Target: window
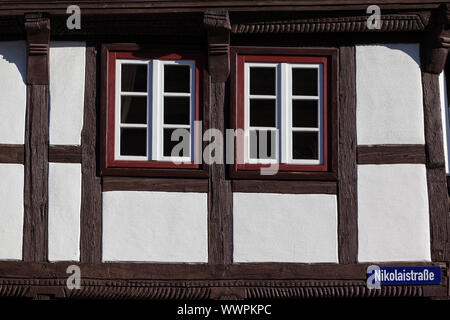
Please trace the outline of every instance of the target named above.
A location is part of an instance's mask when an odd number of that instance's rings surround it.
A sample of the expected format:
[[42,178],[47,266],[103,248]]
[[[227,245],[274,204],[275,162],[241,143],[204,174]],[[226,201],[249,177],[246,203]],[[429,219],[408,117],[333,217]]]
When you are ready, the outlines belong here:
[[329,171],[329,126],[330,116],[328,103],[329,93],[328,83],[330,58],[326,56],[292,55],[270,55],[240,54],[236,52],[236,108],[235,112],[236,128],[244,130],[244,135],[240,136],[241,141],[237,143],[236,154],[243,153],[243,163],[237,163],[236,170],[257,170],[262,167],[274,163],[279,163],[279,171]]
[[197,137],[201,135],[200,128],[196,128],[195,122],[200,120],[199,107],[199,59],[194,55],[181,55],[177,54],[165,55],[153,55],[140,52],[108,52],[108,90],[107,167],[193,168],[199,168],[196,158],[198,153]]

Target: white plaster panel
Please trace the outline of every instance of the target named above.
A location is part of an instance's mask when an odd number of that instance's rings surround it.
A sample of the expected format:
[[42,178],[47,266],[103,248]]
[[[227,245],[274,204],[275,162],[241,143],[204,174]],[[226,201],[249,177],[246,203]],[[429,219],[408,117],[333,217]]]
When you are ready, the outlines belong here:
[[425,144],[422,92],[419,49],[419,44],[380,44],[378,45],[366,45],[356,46],[356,76],[357,108],[356,112],[357,122],[357,141],[359,145],[384,144]]
[[81,197],[81,164],[49,163],[49,186],[48,229],[48,257],[50,261],[78,261],[80,257],[79,242],[80,244],[80,219]]
[[24,177],[24,166],[20,164],[0,164],[0,239],[0,260],[22,260],[23,227],[23,199]]
[[411,261],[430,261],[430,241],[429,218],[426,171],[425,164],[395,164],[393,165],[358,165],[358,261],[364,262]]
[[207,193],[155,192],[123,191],[103,192],[103,261],[140,261],[163,262],[208,262],[207,212]]
[[25,127],[26,105],[26,41],[12,41],[10,42],[0,42],[0,135],[0,144],[24,144]]
[[51,42],[50,47],[50,121],[49,136],[50,144],[57,145],[79,145],[81,142],[81,133],[83,121],[85,78],[85,42]]
[[335,195],[312,195],[253,193],[233,193],[233,200],[234,262],[301,262],[308,263],[329,262],[334,263],[338,262],[337,225],[337,200]]

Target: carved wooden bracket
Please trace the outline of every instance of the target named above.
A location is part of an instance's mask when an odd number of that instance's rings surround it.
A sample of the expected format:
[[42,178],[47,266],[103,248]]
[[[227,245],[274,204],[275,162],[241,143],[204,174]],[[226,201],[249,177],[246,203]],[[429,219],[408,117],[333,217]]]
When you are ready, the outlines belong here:
[[448,52],[448,48],[450,48],[450,4],[446,4],[441,6],[434,18],[434,22],[424,42],[423,52],[423,70],[430,73],[439,74],[443,71],[446,63]]
[[28,14],[25,14],[25,28],[27,36],[27,40],[28,44],[27,49],[28,58],[27,63],[27,84],[49,84],[49,64],[48,60],[49,54],[50,30],[50,19],[46,17],[41,13],[32,13]]
[[225,82],[229,76],[230,68],[230,58],[229,51],[231,25],[229,20],[228,11],[220,10],[212,10],[204,12],[204,18],[203,22],[208,31],[208,62],[210,75],[213,82]]

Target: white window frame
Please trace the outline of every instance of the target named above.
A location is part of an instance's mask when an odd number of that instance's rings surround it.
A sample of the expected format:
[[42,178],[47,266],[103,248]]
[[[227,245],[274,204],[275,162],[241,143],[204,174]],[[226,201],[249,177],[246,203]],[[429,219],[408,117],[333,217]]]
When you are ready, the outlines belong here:
[[442,71],[439,77],[440,96],[441,112],[442,121],[443,137],[444,152],[445,160],[445,167],[446,175],[450,175],[449,162],[449,152],[450,152],[448,144],[450,140],[450,127],[449,114],[448,97],[445,71]]
[[[194,161],[194,128],[196,100],[196,82],[195,61],[187,60],[160,60],[154,59],[148,60],[126,59],[116,59],[115,98],[115,160],[138,161],[168,161],[185,163]],[[121,95],[147,96],[147,124],[120,124],[121,99]],[[121,64],[139,64],[148,66],[147,77],[147,92],[139,93],[129,93],[121,91]],[[120,139],[121,141],[120,129],[125,127],[136,128],[147,128],[146,156],[125,156],[120,154]],[[164,149],[163,140],[164,128],[184,128],[190,130],[189,147],[189,151],[190,155],[186,157],[180,157],[164,156]],[[164,96],[177,96],[190,97],[190,112],[188,125],[178,125],[164,124]],[[190,93],[164,93],[164,65],[187,65],[190,69]]]
[[[245,163],[252,164],[263,164],[278,163],[298,165],[318,165],[323,164],[324,137],[323,126],[324,121],[323,80],[323,64],[319,63],[285,63],[245,62],[244,67],[244,115],[245,119],[244,124],[245,135],[244,144],[244,155]],[[250,158],[250,130],[265,130],[268,128],[262,127],[250,127],[250,98],[276,98],[276,104],[276,155],[276,159],[254,159]],[[276,69],[276,89],[275,96],[267,95],[256,96],[250,94],[250,67],[270,67]],[[292,123],[292,100],[318,100],[318,128],[293,128]],[[318,132],[318,159],[292,159],[292,131],[305,132]],[[317,96],[294,96],[292,93],[292,68],[297,68],[318,69],[317,85],[318,91]]]
[[[245,162],[251,164],[264,164],[279,163],[279,134],[278,136],[279,128],[279,113],[280,95],[277,93],[280,91],[279,84],[280,84],[279,77],[279,63],[257,63],[249,62],[245,63],[244,80],[244,90],[245,94],[244,111],[244,119],[245,117],[244,126],[245,133],[244,146],[245,150],[244,155]],[[276,133],[275,159],[255,159],[250,157],[250,130],[260,130],[275,131]],[[250,99],[275,99],[276,103],[275,104],[276,108],[275,112],[276,116],[275,123],[275,127],[256,127],[250,126]],[[258,67],[275,68],[276,75],[275,79],[276,83],[275,88],[275,95],[250,95],[250,67]]]

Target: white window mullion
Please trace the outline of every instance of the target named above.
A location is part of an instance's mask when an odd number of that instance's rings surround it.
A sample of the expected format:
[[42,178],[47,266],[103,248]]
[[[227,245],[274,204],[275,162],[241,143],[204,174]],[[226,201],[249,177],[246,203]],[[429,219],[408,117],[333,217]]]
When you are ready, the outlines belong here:
[[160,116],[160,110],[162,103],[162,99],[161,74],[161,63],[157,60],[152,60],[152,106],[150,107],[152,114],[152,160],[159,160],[162,153],[162,139],[161,132],[162,128],[160,125],[161,121]]
[[190,109],[190,135],[190,146],[189,144],[191,162],[195,162],[195,152],[196,154],[195,145],[195,129],[194,124],[196,113],[195,115],[196,107],[196,72],[195,61],[194,63],[190,63],[190,76],[191,74],[190,83],[190,104],[191,102]]
[[292,138],[291,134],[292,130],[292,83],[291,79],[292,77],[292,73],[291,66],[285,63],[281,63],[282,85],[281,97],[282,101],[281,105],[282,119],[282,123],[281,127],[282,133],[281,143],[282,147],[282,157],[281,162],[286,163],[290,162],[292,158],[292,151],[291,142]]
[[244,101],[244,130],[245,134],[244,141],[244,158],[246,163],[249,163],[250,159],[250,137],[249,126],[250,122],[249,101],[249,92],[250,66],[247,64],[245,64],[244,79],[244,96],[245,94]]
[[115,144],[114,148],[115,152],[114,151],[115,155],[114,154],[115,159],[119,159],[120,157],[120,142],[121,138],[120,131],[120,115],[121,101],[120,97],[121,93],[121,62],[118,60],[116,60],[116,71],[115,78],[116,76],[115,89]]
[[324,139],[323,134],[323,100],[323,65],[319,63],[318,70],[318,75],[317,79],[318,83],[317,85],[318,91],[319,102],[317,106],[319,108],[317,113],[318,115],[318,127],[319,131],[318,138],[319,139],[318,144],[318,150],[319,154],[318,157],[319,163],[323,163],[323,143]]

